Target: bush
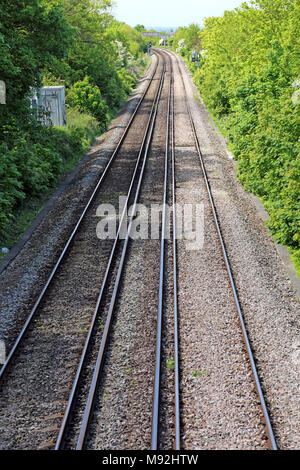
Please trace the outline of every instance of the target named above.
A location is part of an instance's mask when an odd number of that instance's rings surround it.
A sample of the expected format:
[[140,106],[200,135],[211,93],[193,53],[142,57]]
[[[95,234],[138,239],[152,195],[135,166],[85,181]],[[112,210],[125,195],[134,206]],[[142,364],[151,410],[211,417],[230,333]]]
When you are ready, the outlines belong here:
[[68,126],[59,128],[54,127],[48,128],[43,127],[32,119],[31,124],[20,136],[16,130],[14,134],[17,136],[10,147],[4,142],[0,146],[0,231],[6,225],[12,214],[12,210],[26,197],[39,195],[53,187],[64,173],[71,170],[73,166],[90,146],[100,132],[98,121],[90,115],[84,114],[75,109],[70,109],[67,113]]
[[22,189],[21,174],[18,168],[16,158],[9,150],[6,144],[2,144],[0,147],[0,159],[1,163],[0,168],[0,228],[4,226],[8,221],[11,215],[11,211],[15,204],[20,201],[26,196]]
[[105,102],[102,98],[101,92],[98,86],[91,84],[87,75],[83,80],[75,83],[69,90],[67,96],[67,101],[70,107],[74,107],[83,112],[89,113],[97,119],[101,128],[101,129],[105,129],[108,123],[109,118],[108,115],[108,108]]
[[[76,2],[57,0],[33,0],[25,2],[16,2],[9,0],[1,3],[0,10],[0,78],[7,83],[7,104],[0,107],[0,232],[10,219],[12,212],[25,197],[38,196],[53,187],[64,173],[70,170],[95,139],[107,126],[110,117],[131,91],[136,81],[135,74],[128,71],[130,67],[134,70],[141,58],[145,40],[139,32],[122,23],[113,20],[110,10],[110,1],[97,2],[97,8],[92,0],[80,0]],[[47,83],[52,85],[63,84],[67,88],[67,128],[45,128],[32,117],[28,97],[32,89]],[[116,40],[119,44],[119,60]]]
[[107,87],[106,91],[106,95],[109,105],[110,103],[111,108],[116,109],[126,100],[127,94],[124,88],[124,85],[122,75],[120,72],[116,71],[112,76]]

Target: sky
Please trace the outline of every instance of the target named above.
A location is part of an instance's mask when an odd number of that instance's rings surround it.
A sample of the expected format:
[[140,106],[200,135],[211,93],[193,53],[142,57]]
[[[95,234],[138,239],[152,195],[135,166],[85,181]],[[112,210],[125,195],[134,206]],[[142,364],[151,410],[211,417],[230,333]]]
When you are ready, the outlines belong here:
[[172,27],[187,26],[192,23],[203,24],[203,18],[211,16],[222,16],[225,10],[231,10],[241,5],[244,0],[114,0],[115,5],[113,11],[114,15],[118,21],[122,21],[132,26],[139,24],[143,24],[146,28],[155,27]]

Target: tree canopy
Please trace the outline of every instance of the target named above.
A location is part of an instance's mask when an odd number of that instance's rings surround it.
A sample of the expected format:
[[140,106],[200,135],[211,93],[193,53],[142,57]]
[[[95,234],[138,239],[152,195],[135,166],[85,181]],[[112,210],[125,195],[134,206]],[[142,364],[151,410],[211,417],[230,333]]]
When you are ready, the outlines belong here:
[[[97,123],[98,132],[103,131],[114,112],[123,102],[134,86],[138,75],[145,65],[144,54],[146,43],[139,31],[115,20],[111,12],[112,0],[7,0],[0,3],[0,80],[5,81],[7,93],[5,105],[0,105],[0,231],[10,219],[13,210],[26,196],[36,194],[50,187],[60,176],[66,159],[86,148],[86,143],[91,137],[89,128],[95,129],[94,119]],[[61,85],[65,85],[68,110],[72,110],[71,116],[76,116],[76,125],[71,123],[66,130],[49,128],[44,128],[36,120],[30,107],[29,97],[33,90],[43,85]]]
[[[180,53],[187,58],[189,66],[194,74],[194,79],[206,104],[229,139],[231,148],[238,161],[239,177],[245,188],[260,197],[269,213],[268,224],[274,235],[276,241],[289,247],[300,274],[300,151],[299,138],[300,132],[299,91],[300,49],[300,4],[298,0],[253,0],[232,11],[226,11],[222,17],[207,18],[203,30],[198,32],[198,38],[193,40],[192,27],[176,31],[176,39],[185,41]],[[200,42],[202,51],[199,69],[190,60],[190,50],[196,50]]]

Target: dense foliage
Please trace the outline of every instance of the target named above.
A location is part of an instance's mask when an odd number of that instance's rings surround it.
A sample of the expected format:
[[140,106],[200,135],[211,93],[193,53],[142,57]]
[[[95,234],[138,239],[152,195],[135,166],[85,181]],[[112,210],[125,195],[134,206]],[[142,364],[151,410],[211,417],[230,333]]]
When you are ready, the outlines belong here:
[[[111,14],[111,0],[7,0],[0,3],[0,80],[5,80],[7,91],[6,105],[0,105],[0,231],[7,224],[15,207],[26,197],[38,194],[55,184],[66,168],[66,161],[82,154],[98,133],[104,130],[115,111],[123,102],[131,91],[145,65],[144,53],[146,42],[137,30],[115,20]],[[36,121],[30,109],[29,98],[33,89],[43,85],[61,85],[65,85],[68,110],[68,126],[64,128],[46,128]]]
[[300,147],[299,143],[300,127],[299,99],[300,33],[300,4],[298,0],[254,0],[233,11],[225,12],[223,17],[206,19],[204,28],[198,36],[197,42],[187,43],[187,27],[183,36],[185,48],[188,44],[188,60],[190,60],[190,51],[201,44],[200,67],[190,66],[194,73],[194,79],[206,104],[230,141],[232,150],[238,161],[239,178],[246,188],[261,198],[269,214],[268,224],[276,241],[289,247],[300,274]]
[[201,50],[201,44],[200,33],[201,31],[199,25],[195,24],[192,24],[188,27],[184,27],[178,28],[173,38],[172,39],[171,44],[174,49],[179,51],[182,57],[189,57],[191,51],[195,51],[198,55]]

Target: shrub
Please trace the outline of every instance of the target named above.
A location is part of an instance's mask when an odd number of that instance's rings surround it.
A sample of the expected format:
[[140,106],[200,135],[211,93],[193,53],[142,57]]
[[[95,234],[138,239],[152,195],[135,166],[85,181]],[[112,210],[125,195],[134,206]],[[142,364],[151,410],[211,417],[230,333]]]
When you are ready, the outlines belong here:
[[18,168],[16,158],[9,150],[6,144],[2,144],[0,147],[0,162],[1,160],[0,169],[0,227],[3,227],[8,221],[11,215],[11,211],[15,204],[25,197],[21,180],[21,174]]
[[105,129],[108,123],[108,108],[105,102],[102,98],[101,92],[98,86],[90,84],[89,77],[86,76],[83,80],[75,83],[69,90],[67,94],[67,101],[70,107],[74,107],[83,112],[89,113],[97,119],[102,129]]

